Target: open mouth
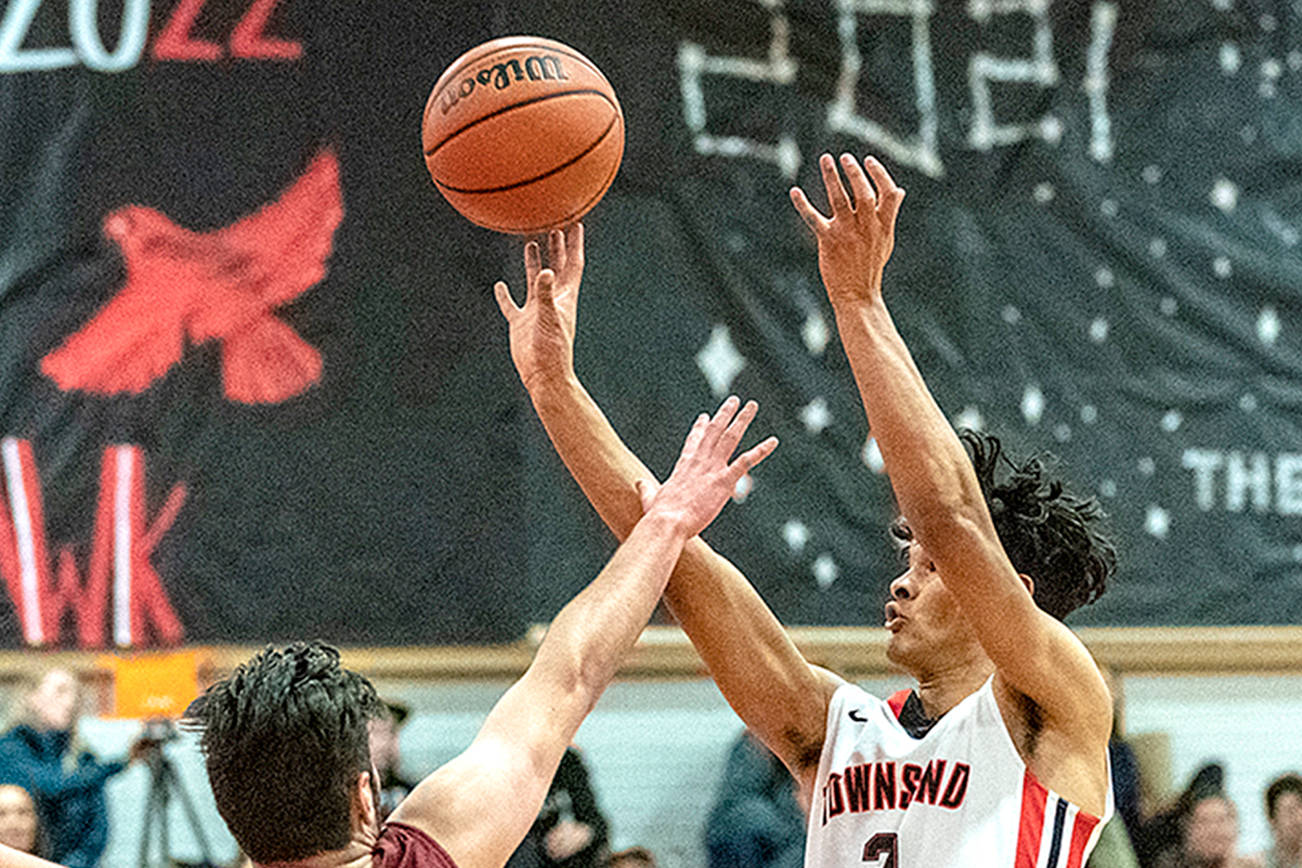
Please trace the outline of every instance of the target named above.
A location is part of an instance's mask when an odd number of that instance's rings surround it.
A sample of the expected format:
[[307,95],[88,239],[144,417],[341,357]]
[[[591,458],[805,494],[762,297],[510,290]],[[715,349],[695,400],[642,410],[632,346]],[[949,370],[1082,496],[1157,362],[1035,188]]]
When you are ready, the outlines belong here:
[[900,628],[904,619],[900,613],[897,604],[893,601],[886,603],[884,610],[884,627],[892,632],[897,632]]

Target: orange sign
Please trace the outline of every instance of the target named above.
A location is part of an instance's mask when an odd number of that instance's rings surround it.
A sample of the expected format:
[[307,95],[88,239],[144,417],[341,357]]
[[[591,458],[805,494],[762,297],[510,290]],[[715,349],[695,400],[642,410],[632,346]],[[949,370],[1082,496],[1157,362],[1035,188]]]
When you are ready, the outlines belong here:
[[133,719],[178,718],[199,692],[199,672],[200,654],[194,650],[166,653],[143,653],[124,656],[106,656],[100,658],[99,664],[113,674],[112,708],[108,716]]

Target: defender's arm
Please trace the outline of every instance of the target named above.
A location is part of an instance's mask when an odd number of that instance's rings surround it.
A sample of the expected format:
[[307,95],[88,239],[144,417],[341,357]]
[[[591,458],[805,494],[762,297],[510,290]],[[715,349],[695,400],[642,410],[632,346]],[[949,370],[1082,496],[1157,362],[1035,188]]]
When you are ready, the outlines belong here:
[[753,402],[739,414],[733,398],[711,419],[703,415],[697,420],[671,476],[660,490],[644,485],[645,514],[594,581],[563,608],[551,626],[527,672],[496,704],[470,747],[424,780],[396,810],[390,819],[418,826],[440,842],[461,868],[500,868],[523,838],[538,814],[561,758],[579,726],[614,675],[624,652],[634,643],[651,614],[683,545],[722,509],[738,479],[777,446],[772,437],[728,463],[755,411]]

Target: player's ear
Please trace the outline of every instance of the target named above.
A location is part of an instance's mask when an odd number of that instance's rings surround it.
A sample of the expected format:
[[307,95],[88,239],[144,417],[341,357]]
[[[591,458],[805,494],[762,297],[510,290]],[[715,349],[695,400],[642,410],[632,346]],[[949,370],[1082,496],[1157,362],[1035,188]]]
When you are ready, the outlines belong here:
[[373,766],[370,771],[359,773],[354,783],[351,801],[352,805],[352,822],[355,829],[379,830],[379,809],[378,777]]
[[1024,573],[1018,573],[1019,578],[1030,594],[1034,597],[1035,586],[1034,581],[1030,576]]

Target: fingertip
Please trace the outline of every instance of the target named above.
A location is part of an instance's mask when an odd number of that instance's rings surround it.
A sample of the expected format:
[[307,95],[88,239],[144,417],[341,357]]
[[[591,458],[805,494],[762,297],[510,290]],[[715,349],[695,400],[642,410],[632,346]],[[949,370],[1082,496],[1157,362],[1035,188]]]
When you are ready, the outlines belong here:
[[513,315],[518,309],[510,295],[508,285],[502,281],[496,281],[493,286],[494,296],[502,316],[509,321]]

